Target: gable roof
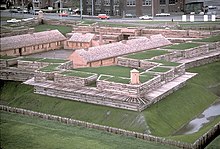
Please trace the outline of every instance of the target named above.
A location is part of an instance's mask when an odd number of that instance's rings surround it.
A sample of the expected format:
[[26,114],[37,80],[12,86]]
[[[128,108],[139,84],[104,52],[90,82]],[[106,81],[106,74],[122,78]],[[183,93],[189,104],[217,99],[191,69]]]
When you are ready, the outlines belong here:
[[145,50],[159,47],[171,44],[171,42],[159,34],[160,35],[154,35],[149,39],[145,37],[134,39],[122,42],[114,43],[88,48],[88,50],[81,49],[79,50],[74,51],[74,54],[77,54],[82,57],[85,61],[89,62],[96,61],[103,59],[107,59],[108,58],[121,56],[127,54],[141,51]]
[[66,40],[66,37],[63,35],[57,30],[51,30],[49,31],[39,32],[28,34],[19,35],[15,36],[5,37],[1,38],[1,40],[0,44],[1,50],[6,50],[19,48],[36,45],[48,43],[60,41]]
[[68,40],[66,41],[80,42],[90,42],[95,36],[95,34],[87,33],[86,34],[80,33],[76,33],[72,34],[71,38]]

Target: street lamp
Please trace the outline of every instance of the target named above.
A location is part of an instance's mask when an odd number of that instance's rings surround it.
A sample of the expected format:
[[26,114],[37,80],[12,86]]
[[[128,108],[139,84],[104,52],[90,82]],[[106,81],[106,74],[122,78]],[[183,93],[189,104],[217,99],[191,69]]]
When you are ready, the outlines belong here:
[[80,0],[80,17],[82,20],[82,0]]

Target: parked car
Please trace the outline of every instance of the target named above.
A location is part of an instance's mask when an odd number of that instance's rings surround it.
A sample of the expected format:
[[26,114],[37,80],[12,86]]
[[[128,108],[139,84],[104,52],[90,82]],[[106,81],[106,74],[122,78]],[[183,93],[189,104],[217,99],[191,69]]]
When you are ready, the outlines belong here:
[[142,16],[140,16],[139,19],[144,20],[152,20],[153,18],[153,17],[146,15]]
[[99,14],[98,17],[100,19],[109,19],[111,17],[105,14]]
[[59,16],[64,17],[68,17],[68,13],[67,12],[63,12],[59,14]]
[[136,16],[137,15],[129,14],[125,14],[125,18],[135,18]]
[[156,14],[156,16],[170,16],[170,14],[168,13],[159,13],[161,14]]
[[33,9],[35,10],[31,10],[31,14],[36,15],[38,15],[40,10],[41,9]]

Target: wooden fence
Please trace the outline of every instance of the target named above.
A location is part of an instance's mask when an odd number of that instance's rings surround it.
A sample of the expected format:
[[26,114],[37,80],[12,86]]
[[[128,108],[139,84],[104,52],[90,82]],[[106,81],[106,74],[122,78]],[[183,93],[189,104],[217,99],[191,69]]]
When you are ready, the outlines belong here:
[[2,111],[6,111],[8,112],[21,114],[30,116],[34,117],[38,117],[43,119],[56,121],[67,124],[72,125],[95,129],[111,133],[127,136],[129,136],[145,140],[149,141],[158,142],[156,143],[166,144],[182,148],[191,149],[193,148],[198,149],[203,148],[208,139],[211,139],[209,138],[214,136],[213,135],[219,132],[220,128],[220,122],[217,124],[205,134],[202,136],[193,144],[182,142],[154,136],[147,134],[140,133],[132,131],[125,130],[123,129],[106,126],[101,125],[82,121],[69,118],[62,117],[54,115],[47,114],[33,111],[19,108],[11,107],[3,105],[0,105],[0,110]]

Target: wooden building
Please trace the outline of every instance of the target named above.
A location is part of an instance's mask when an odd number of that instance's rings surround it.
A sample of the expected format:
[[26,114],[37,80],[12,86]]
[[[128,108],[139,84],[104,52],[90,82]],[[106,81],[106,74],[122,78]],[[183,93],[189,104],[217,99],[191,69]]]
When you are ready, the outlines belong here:
[[39,32],[35,33],[13,36],[1,38],[0,48],[1,47],[0,55],[13,56],[20,56],[27,55],[40,52],[58,49],[62,48],[66,39],[66,37],[61,34],[58,30],[53,30],[49,31]]

